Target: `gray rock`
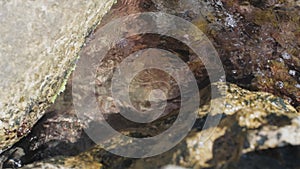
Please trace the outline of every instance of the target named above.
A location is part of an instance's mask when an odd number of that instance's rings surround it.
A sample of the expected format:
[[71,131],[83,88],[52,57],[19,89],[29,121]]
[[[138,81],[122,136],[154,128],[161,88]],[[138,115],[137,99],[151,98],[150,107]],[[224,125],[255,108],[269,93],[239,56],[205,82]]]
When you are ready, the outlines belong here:
[[5,0],[0,2],[0,20],[1,24],[0,33],[1,38],[0,41],[0,81],[0,151],[10,146],[28,133],[35,122],[44,114],[45,110],[55,99],[58,93],[63,91],[66,80],[74,68],[78,53],[84,42],[85,38],[89,33],[100,21],[102,17],[110,8],[115,1],[111,0],[97,1],[99,0],[85,1],[74,0],[60,1],[27,1]]

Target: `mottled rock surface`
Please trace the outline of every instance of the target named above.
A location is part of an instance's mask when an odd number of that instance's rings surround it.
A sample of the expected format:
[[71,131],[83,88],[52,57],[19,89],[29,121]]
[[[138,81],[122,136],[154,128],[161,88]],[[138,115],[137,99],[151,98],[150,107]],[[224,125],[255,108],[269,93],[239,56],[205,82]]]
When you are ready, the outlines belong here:
[[260,1],[252,0],[248,1],[232,0],[219,0],[199,1],[195,0],[187,1],[182,0],[168,1],[153,0],[159,11],[164,11],[184,18],[192,22],[208,36],[217,50],[222,61],[227,76],[227,80],[249,89],[269,92],[287,99],[293,106],[298,107],[300,104],[300,52],[300,35],[299,31],[300,27],[300,10],[299,1],[295,0],[281,1],[282,0],[266,1]]
[[[116,156],[107,152],[100,146],[95,146],[82,129],[88,126],[78,121],[71,103],[70,86],[46,116],[33,128],[32,133],[18,143],[11,149],[4,153],[6,167],[26,165],[23,168],[138,168],[161,168],[169,166],[175,166],[187,168],[226,168],[230,169],[279,168],[299,169],[300,147],[299,86],[299,34],[299,1],[294,0],[284,1],[248,1],[226,0],[222,1],[174,0],[169,1],[151,0],[132,1],[128,0],[120,0],[103,20],[102,25],[111,21],[115,18],[138,12],[149,11],[162,11],[179,16],[193,23],[207,35],[218,51],[225,68],[228,81],[235,84],[216,83],[212,86],[223,88],[227,86],[226,107],[220,106],[221,99],[215,99],[211,101],[212,107],[207,104],[199,107],[199,116],[193,129],[183,141],[171,150],[155,157],[143,159],[132,159]],[[206,70],[201,62],[189,62],[193,54],[187,46],[169,37],[162,37],[158,35],[138,35],[124,40],[115,46],[108,54],[107,58],[98,69],[98,83],[96,95],[102,103],[109,103],[109,99],[101,99],[98,94],[108,89],[110,85],[111,73],[119,62],[131,53],[149,47],[156,47],[171,51],[188,63],[191,69],[195,74],[199,86],[202,90],[202,100],[209,100],[210,88],[203,88],[208,85]],[[126,135],[134,137],[146,137],[153,136],[171,126],[176,117],[177,101],[180,100],[176,86],[170,85],[165,89],[173,91],[168,97],[172,105],[170,110],[174,111],[159,120],[145,125],[138,125],[122,118],[115,109],[107,108],[107,121],[117,130]],[[203,130],[203,125],[210,108],[217,109],[216,115],[223,115],[220,124]],[[168,76],[162,79],[163,73],[153,71],[152,74],[142,74],[141,78],[148,79],[147,83],[152,87],[159,84],[152,83],[151,79],[161,80],[167,83],[174,81]],[[121,141],[118,137],[111,136],[108,140],[112,148],[130,143]],[[144,108],[146,104],[135,99],[137,107]],[[91,33],[86,42],[88,48],[89,42],[97,34]],[[200,138],[210,134],[209,140],[204,141]],[[146,93],[152,88],[146,88],[139,93]]]
[[[269,149],[293,145],[295,146],[300,144],[300,136],[299,132],[300,128],[299,113],[286,101],[269,93],[259,92],[252,92],[240,88],[232,84],[217,83],[212,85],[218,88],[227,86],[226,103],[227,107],[220,107],[220,98],[214,99],[210,102],[199,109],[199,117],[193,129],[185,139],[175,147],[169,151],[157,156],[143,159],[134,159],[119,157],[111,154],[102,149],[101,146],[96,146],[87,151],[76,156],[67,158],[61,157],[52,158],[40,163],[31,164],[25,167],[35,167],[44,166],[44,164],[56,166],[57,168],[62,167],[83,168],[81,167],[95,168],[99,167],[108,168],[160,168],[169,164],[190,168],[203,168],[212,167],[216,168],[227,167],[238,167],[239,159],[244,160],[249,152],[262,151]],[[223,117],[219,125],[201,131],[203,124],[207,114],[211,108],[219,109]],[[149,126],[141,132],[139,136],[150,136],[154,134],[151,129],[151,126]],[[112,147],[129,143],[120,142],[117,137],[110,140]],[[124,129],[122,133],[131,135],[129,133],[136,135],[139,130],[129,129]],[[151,125],[158,126],[164,121],[160,121]],[[206,140],[201,139],[207,135],[211,135]],[[201,91],[205,93],[210,90],[204,89]],[[167,118],[176,118],[176,116],[172,115]],[[256,158],[254,154],[248,158]]]
[[84,42],[85,38],[94,27],[100,22],[101,18],[109,9],[115,0],[97,1],[99,0],[89,1],[25,1],[5,0],[0,2],[0,20],[1,24],[0,33],[0,70],[0,81],[0,150],[7,148],[28,133],[35,122],[44,114],[45,110],[55,99],[57,94],[63,90],[65,81],[74,67],[77,55]]

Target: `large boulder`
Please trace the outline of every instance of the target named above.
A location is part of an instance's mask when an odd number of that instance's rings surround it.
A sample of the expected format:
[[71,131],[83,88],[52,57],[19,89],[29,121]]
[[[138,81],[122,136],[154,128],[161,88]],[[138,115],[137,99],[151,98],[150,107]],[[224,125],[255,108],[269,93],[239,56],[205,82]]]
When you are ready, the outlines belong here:
[[78,55],[77,55],[84,42],[85,38],[94,27],[100,22],[102,17],[110,8],[115,0],[102,0],[82,1],[78,0],[56,1],[0,1],[0,20],[1,24],[0,33],[0,81],[0,151],[8,147],[17,141],[28,132],[36,121],[44,114],[45,110],[55,99],[58,94],[63,91],[66,80],[74,68]]

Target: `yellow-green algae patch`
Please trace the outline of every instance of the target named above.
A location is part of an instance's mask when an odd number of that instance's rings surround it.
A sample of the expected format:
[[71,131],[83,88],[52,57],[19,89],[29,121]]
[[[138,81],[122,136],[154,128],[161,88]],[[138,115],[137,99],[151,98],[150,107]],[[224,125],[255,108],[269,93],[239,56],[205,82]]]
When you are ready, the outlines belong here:
[[85,38],[94,27],[99,24],[104,14],[108,11],[116,0],[106,0],[100,1],[96,0],[86,1],[73,0],[59,1],[9,1],[5,0],[0,2],[1,27],[0,30],[0,57],[1,61],[0,66],[1,70],[0,77],[0,150],[7,148],[16,142],[30,131],[30,129],[44,113],[46,108],[55,101],[57,95],[63,91],[67,79],[74,68],[78,54],[85,40]]

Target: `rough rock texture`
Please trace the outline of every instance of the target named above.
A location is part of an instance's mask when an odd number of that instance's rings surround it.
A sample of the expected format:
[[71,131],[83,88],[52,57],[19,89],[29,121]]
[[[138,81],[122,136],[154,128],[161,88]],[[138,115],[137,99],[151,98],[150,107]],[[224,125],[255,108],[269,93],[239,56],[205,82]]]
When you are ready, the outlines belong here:
[[[46,160],[45,162],[39,162],[25,166],[29,168],[34,167],[44,166],[44,164],[65,168],[69,167],[76,168],[80,168],[84,167],[93,168],[101,167],[106,168],[159,168],[169,164],[190,168],[203,168],[210,167],[219,168],[224,167],[235,168],[239,168],[239,160],[245,160],[246,156],[249,152],[262,151],[268,149],[300,144],[300,122],[299,113],[286,101],[269,93],[259,92],[251,92],[232,84],[217,83],[212,85],[221,88],[227,87],[226,102],[227,107],[220,107],[220,99],[218,98],[211,100],[210,104],[204,105],[199,110],[199,118],[193,129],[183,141],[171,150],[158,156],[142,159],[132,159],[115,156],[103,150],[100,146],[96,146],[86,152],[73,157],[58,157]],[[209,112],[211,106],[215,109],[221,110],[217,113],[223,115],[222,119],[219,125],[205,130],[201,130],[207,113]],[[150,125],[140,133],[140,136],[151,136],[153,133]],[[117,137],[110,140],[112,147],[129,143],[119,142]],[[125,134],[132,134],[136,135],[138,130],[131,129],[121,131]],[[202,136],[211,135],[208,140],[201,140]],[[164,121],[159,121],[152,126],[159,126]],[[201,91],[205,93],[211,91],[206,88]],[[169,118],[177,118],[172,114]],[[255,158],[254,154],[248,158]]]
[[[283,168],[299,169],[300,164],[296,161],[300,158],[299,111],[294,110],[299,106],[299,18],[299,1],[294,0],[284,1],[263,1],[211,0],[207,1],[189,0],[173,0],[169,1],[153,0],[121,0],[104,19],[104,24],[118,17],[137,12],[148,11],[164,11],[181,17],[194,23],[207,35],[218,50],[226,70],[227,80],[243,87],[253,90],[267,91],[281,97],[277,97],[269,93],[248,91],[231,84],[227,85],[228,90],[226,108],[220,106],[220,99],[212,99],[212,107],[219,110],[217,114],[222,114],[222,120],[218,126],[202,130],[203,124],[210,107],[206,104],[199,108],[199,117],[193,129],[185,139],[173,149],[156,157],[141,159],[131,159],[115,156],[103,150],[101,146],[95,146],[82,130],[86,126],[78,123],[73,107],[68,105],[64,108],[55,108],[38,123],[29,135],[3,154],[6,167],[17,167],[25,164],[24,168],[139,168],[159,168],[174,165],[190,168],[226,168],[230,169]],[[169,50],[179,55],[184,60],[194,54],[184,45],[177,42],[170,38],[151,35],[145,35],[128,38],[116,45],[116,49],[111,50],[107,57],[115,63],[121,60],[129,53],[149,47],[158,47]],[[176,114],[171,114],[153,123],[145,125],[135,125],[121,118],[108,108],[108,122],[116,129],[126,135],[137,137],[146,137],[154,135],[169,127],[174,121]],[[196,75],[200,84],[205,85],[206,73],[201,63],[197,63],[189,65]],[[100,72],[107,70],[112,71],[115,65],[102,65],[99,69],[99,79],[110,79],[112,74]],[[122,142],[116,137],[111,137],[109,141],[112,148],[129,142]],[[203,143],[200,136],[212,134],[209,140]],[[161,79],[162,74],[155,73],[156,76],[145,77],[149,79],[156,78]],[[218,83],[212,86],[226,87],[226,85]],[[203,96],[208,96],[210,89],[205,90]],[[87,40],[94,39],[93,32]],[[58,105],[65,102],[58,98]],[[99,85],[99,92],[103,86]],[[141,92],[148,92],[147,88]],[[149,82],[150,86],[156,84]],[[172,90],[172,86],[166,90]],[[173,105],[173,109],[179,108]]]
[[5,0],[0,2],[0,20],[1,24],[0,33],[0,70],[0,81],[0,151],[13,144],[29,131],[34,123],[43,115],[44,111],[55,99],[57,94],[64,89],[65,82],[74,66],[78,52],[83,44],[85,38],[94,27],[100,22],[101,18],[110,8],[115,0],[110,0],[100,1],[96,0],[90,1],[75,1],[71,0],[65,1],[28,1],[24,2],[12,0]]
[[187,1],[182,0],[168,1],[153,0],[159,11],[164,11],[184,18],[192,22],[208,36],[216,48],[223,63],[227,76],[227,80],[249,89],[269,92],[287,99],[294,106],[300,110],[300,69],[299,71],[300,63],[300,32],[300,4],[298,0],[280,1],[282,0],[267,1],[249,0],[251,1],[229,0],[219,0],[199,1],[195,0]]
[[[234,0],[230,1],[223,1],[223,7],[232,18],[235,24],[227,28],[222,28],[223,32],[218,32],[212,33],[216,46],[223,46],[219,53],[226,68],[231,81],[235,81],[246,87],[262,91],[270,92],[283,98],[289,100],[290,103],[296,107],[300,106],[300,34],[300,10],[299,1],[282,1],[278,0],[270,1],[259,1],[251,0],[247,2],[241,1]],[[251,78],[251,85],[247,84]]]
[[12,167],[26,164],[41,160],[47,158],[53,157],[59,155],[63,155],[67,156],[76,155],[81,152],[85,151],[96,144],[83,132],[84,124],[80,122],[76,115],[72,102],[72,93],[70,83],[68,83],[64,92],[58,96],[54,104],[49,108],[45,114],[37,123],[31,130],[31,132],[15,144],[8,150],[1,154],[1,163],[4,163],[3,167]]

